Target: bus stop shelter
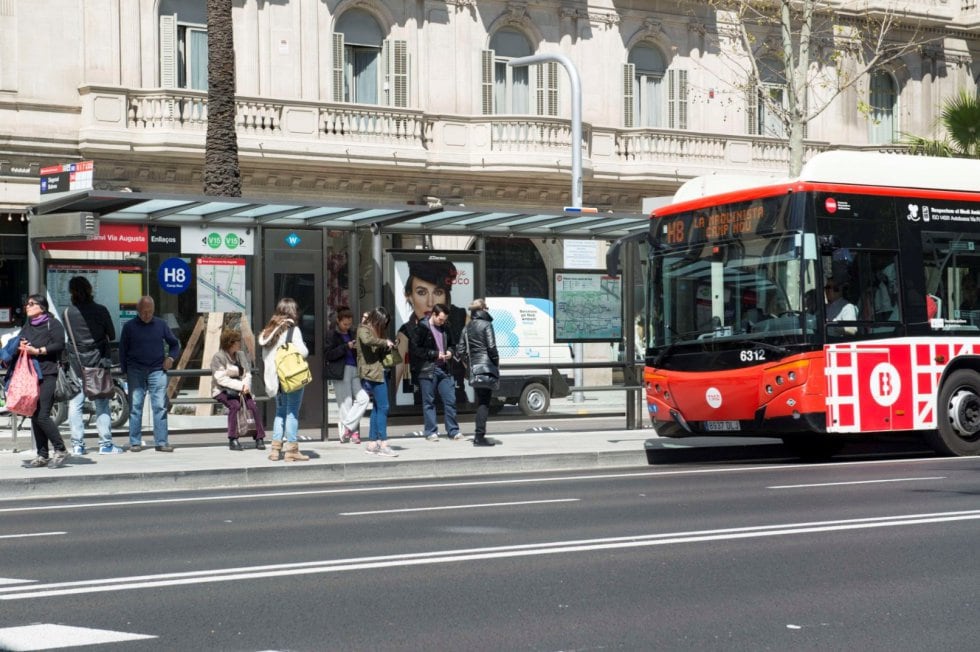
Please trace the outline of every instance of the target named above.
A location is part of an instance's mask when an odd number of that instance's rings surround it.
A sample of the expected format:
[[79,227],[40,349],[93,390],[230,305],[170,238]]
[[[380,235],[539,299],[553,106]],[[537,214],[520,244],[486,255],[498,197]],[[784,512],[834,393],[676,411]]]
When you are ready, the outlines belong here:
[[[28,265],[29,285],[32,289],[44,286],[41,249],[57,246],[51,243],[69,240],[96,241],[109,225],[134,225],[149,231],[172,228],[209,230],[223,228],[243,230],[261,244],[267,234],[320,231],[324,243],[333,231],[350,234],[347,258],[350,269],[359,269],[363,238],[371,241],[371,272],[367,277],[374,297],[383,297],[385,235],[422,236],[460,236],[473,238],[475,251],[483,253],[485,238],[541,238],[549,241],[578,240],[602,240],[612,243],[615,254],[623,256],[623,286],[633,288],[632,265],[628,264],[629,246],[649,230],[649,217],[638,214],[604,213],[569,214],[562,209],[472,208],[457,206],[357,202],[289,202],[282,199],[231,198],[200,195],[174,195],[90,189],[52,197],[36,206],[30,216]],[[262,280],[283,262],[280,258],[261,255],[264,250],[259,243],[247,271],[253,280],[252,319],[259,319],[269,301],[263,294],[267,286]],[[627,357],[633,360],[634,346],[632,292],[624,292],[623,333]],[[349,292],[353,298],[362,294],[360,274],[348,274]]]

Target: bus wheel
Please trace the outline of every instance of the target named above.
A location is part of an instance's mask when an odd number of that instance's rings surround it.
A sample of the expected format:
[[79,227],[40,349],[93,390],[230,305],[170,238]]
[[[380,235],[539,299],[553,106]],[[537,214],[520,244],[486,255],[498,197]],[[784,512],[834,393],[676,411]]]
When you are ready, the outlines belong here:
[[110,415],[112,428],[120,428],[128,421],[130,408],[127,393],[120,386],[114,386],[113,390],[113,395],[110,399]]
[[938,430],[927,433],[927,438],[931,446],[940,454],[947,455],[967,456],[980,454],[980,374],[972,370],[962,369],[952,373],[941,387],[937,403],[938,411],[937,417]]
[[59,426],[67,420],[68,412],[68,401],[53,402],[51,413],[51,418],[54,423]]
[[550,406],[550,393],[547,387],[539,383],[529,383],[523,390],[519,400],[519,406],[522,412],[527,416],[537,416],[544,415],[548,410]]
[[833,438],[813,435],[801,437],[782,437],[783,445],[795,456],[806,462],[815,462],[826,461],[840,452],[843,447],[843,442]]

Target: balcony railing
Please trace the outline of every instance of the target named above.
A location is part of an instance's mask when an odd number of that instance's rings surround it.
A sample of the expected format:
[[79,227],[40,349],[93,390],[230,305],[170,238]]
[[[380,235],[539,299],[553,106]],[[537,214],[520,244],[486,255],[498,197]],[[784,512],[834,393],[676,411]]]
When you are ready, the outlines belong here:
[[[238,97],[236,101],[236,128],[241,135],[290,136],[293,130],[283,125],[284,117],[290,110],[316,115],[317,138],[351,141],[369,141],[381,143],[403,143],[410,140],[423,145],[432,129],[420,112],[365,105],[329,104],[275,101],[259,98]],[[178,89],[150,91],[129,91],[127,128],[137,130],[162,130],[201,132],[206,131],[207,117],[207,96],[205,92]],[[309,136],[308,130],[302,129],[298,132]]]
[[[265,157],[280,155],[294,160],[299,152],[310,158],[344,156],[362,165],[387,165],[393,158],[420,166],[451,164],[458,167],[548,171],[559,175],[570,157],[571,125],[565,118],[515,115],[445,115],[381,106],[237,97],[236,123],[242,153],[260,152]],[[724,134],[651,128],[624,128],[583,124],[583,166],[597,174],[634,175],[686,175],[735,169],[766,173],[785,174],[791,154],[785,140],[739,134]],[[80,140],[83,148],[130,146],[187,151],[187,146],[203,149],[207,122],[207,95],[203,92],[175,89],[134,90],[125,88],[88,86],[81,89],[83,99]],[[804,159],[833,146],[882,151],[904,151],[901,145],[850,146],[807,140]]]

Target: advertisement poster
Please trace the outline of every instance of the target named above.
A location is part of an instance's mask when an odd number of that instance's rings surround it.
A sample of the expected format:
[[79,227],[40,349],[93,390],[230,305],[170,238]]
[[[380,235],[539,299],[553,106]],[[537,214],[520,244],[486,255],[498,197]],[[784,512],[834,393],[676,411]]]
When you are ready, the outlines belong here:
[[[396,367],[392,378],[394,406],[421,406],[421,397],[418,385],[411,379],[408,344],[408,332],[439,302],[450,307],[448,324],[454,342],[459,340],[468,315],[468,307],[474,298],[479,297],[476,273],[479,253],[452,251],[389,251],[390,286],[394,297],[393,325],[399,350],[406,362]],[[456,381],[458,406],[473,401],[473,391],[464,382],[464,369],[460,363],[453,361],[449,368]]]

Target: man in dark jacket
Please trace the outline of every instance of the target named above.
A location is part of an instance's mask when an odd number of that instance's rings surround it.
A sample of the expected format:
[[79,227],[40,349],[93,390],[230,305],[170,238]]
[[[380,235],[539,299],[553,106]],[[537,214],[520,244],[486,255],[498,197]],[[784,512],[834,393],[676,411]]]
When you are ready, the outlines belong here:
[[412,376],[417,379],[421,388],[423,402],[424,436],[430,441],[439,441],[435,400],[435,396],[437,392],[443,404],[445,424],[448,436],[452,440],[462,440],[456,416],[456,406],[455,383],[452,373],[453,353],[456,343],[452,333],[446,326],[449,315],[449,307],[445,304],[439,303],[434,306],[429,316],[419,321],[418,326],[411,332],[409,342],[410,363]]
[[[466,362],[473,370],[484,370],[478,372],[495,371],[499,379],[499,358],[491,316],[488,312],[485,300],[479,297],[470,304],[471,317],[463,332],[462,340],[457,346],[458,357],[465,357]],[[486,438],[486,427],[493,391],[492,387],[474,386],[477,403],[473,446],[493,446],[496,442]]]
[[[69,334],[68,358],[76,374],[82,377],[82,367],[111,367],[110,342],[115,339],[115,328],[107,308],[95,302],[91,283],[82,275],[71,278],[68,285],[72,306],[65,311],[65,327]],[[114,445],[112,440],[109,398],[93,398],[96,425],[99,437],[99,454],[121,454],[124,450]],[[73,455],[84,455],[86,451],[84,440],[83,405],[86,397],[81,390],[69,403],[68,419],[71,433]]]

